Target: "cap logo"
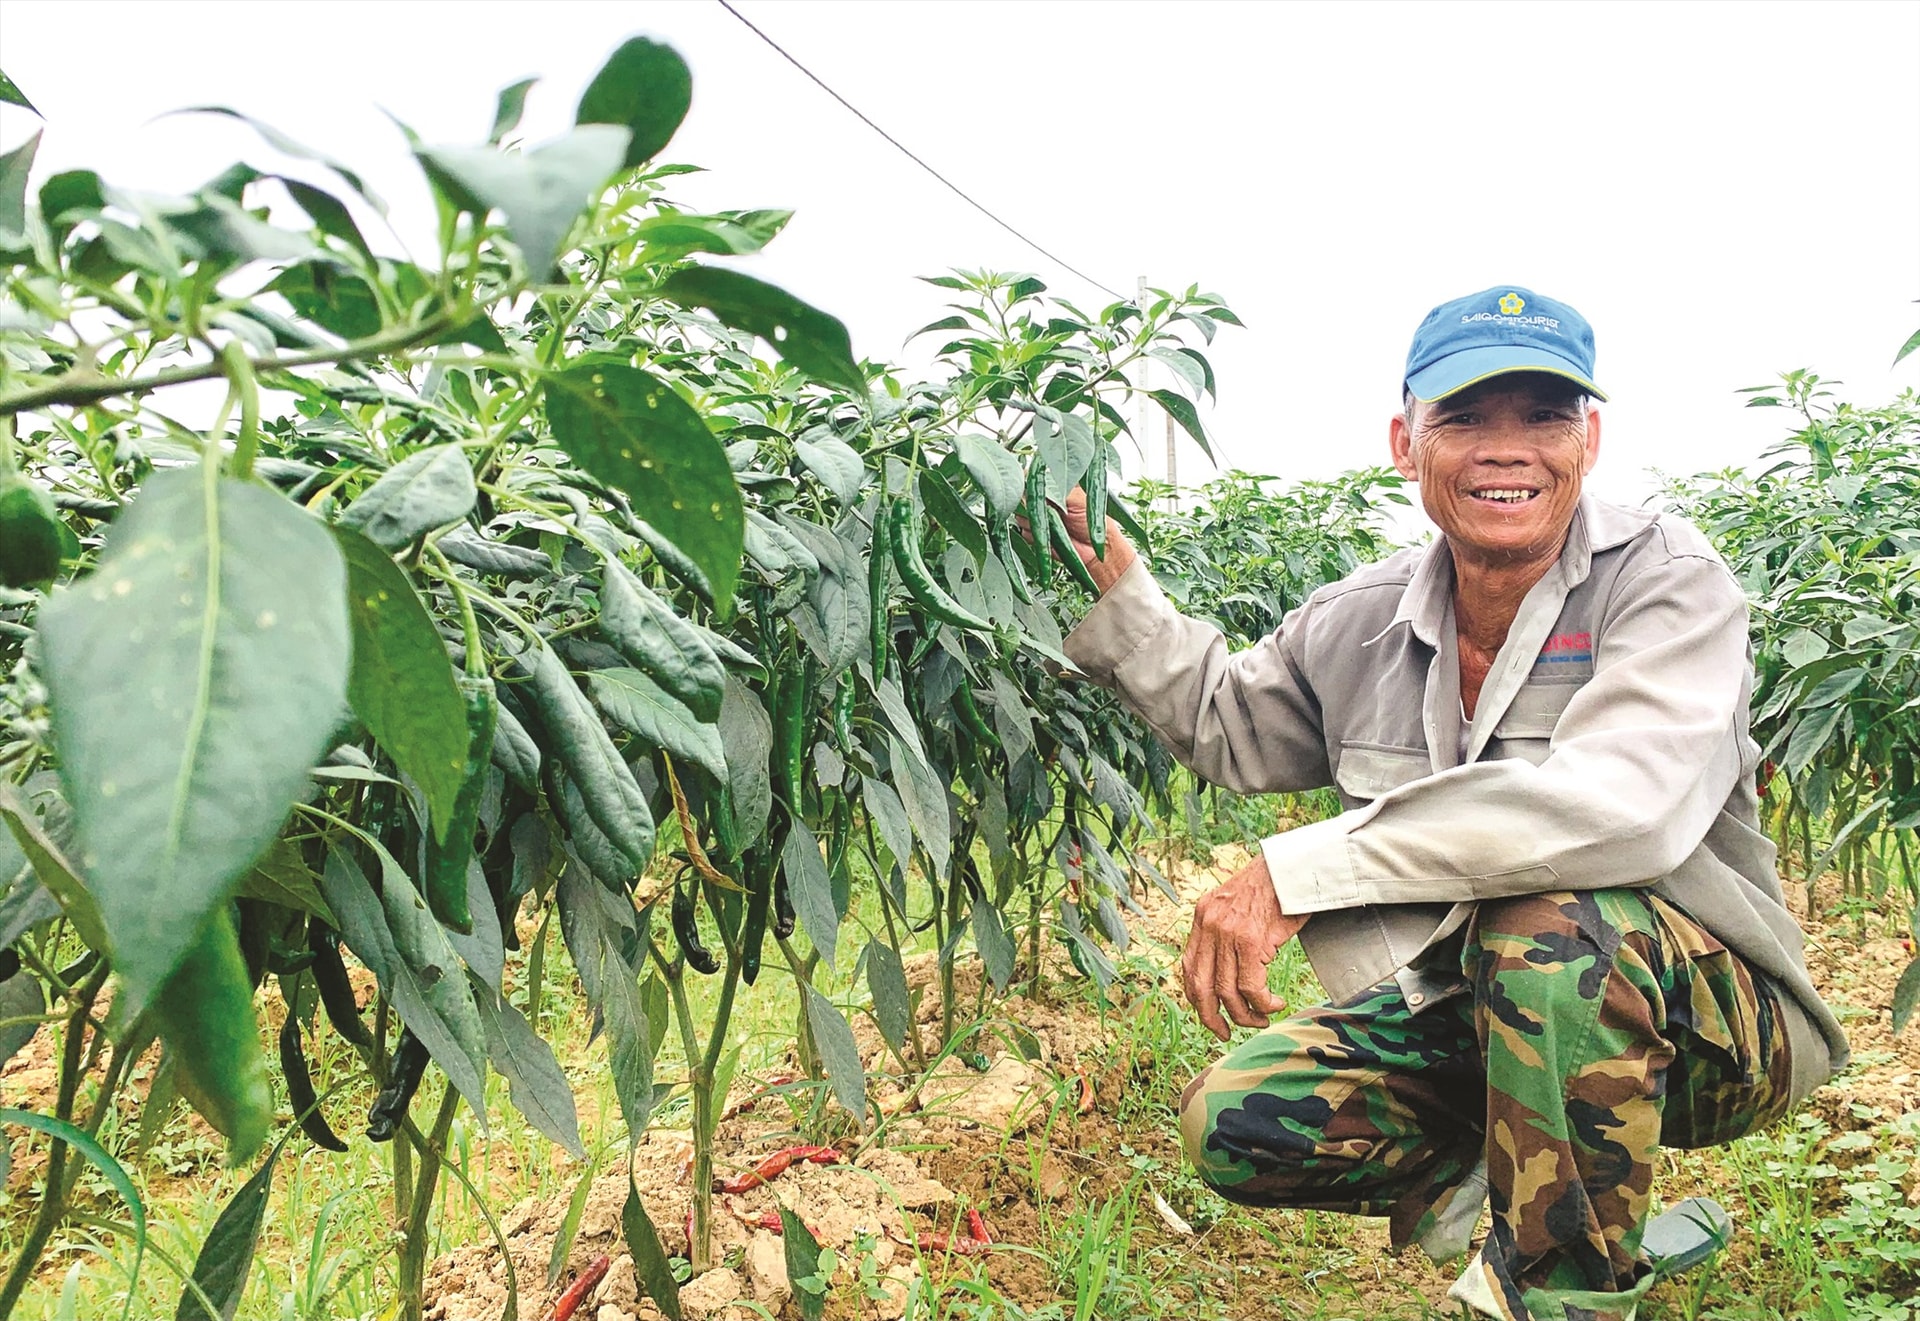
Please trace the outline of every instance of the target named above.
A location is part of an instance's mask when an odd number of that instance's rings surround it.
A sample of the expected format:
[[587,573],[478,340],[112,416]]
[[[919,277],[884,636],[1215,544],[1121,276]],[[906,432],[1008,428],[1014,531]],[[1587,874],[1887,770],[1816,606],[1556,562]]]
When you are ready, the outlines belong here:
[[1499,300],[1499,308],[1502,314],[1509,316],[1519,316],[1525,308],[1525,300],[1516,293],[1509,292]]

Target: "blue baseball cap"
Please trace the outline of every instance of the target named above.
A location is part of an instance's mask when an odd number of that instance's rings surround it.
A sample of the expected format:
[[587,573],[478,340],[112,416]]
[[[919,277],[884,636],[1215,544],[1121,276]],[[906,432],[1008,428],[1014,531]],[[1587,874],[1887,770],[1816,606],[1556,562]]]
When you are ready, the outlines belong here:
[[1594,398],[1604,401],[1607,397],[1592,380],[1595,346],[1591,325],[1573,307],[1517,286],[1499,286],[1442,304],[1431,311],[1414,334],[1406,365],[1405,385],[1415,398],[1430,403],[1497,375],[1523,371],[1545,372],[1572,380]]

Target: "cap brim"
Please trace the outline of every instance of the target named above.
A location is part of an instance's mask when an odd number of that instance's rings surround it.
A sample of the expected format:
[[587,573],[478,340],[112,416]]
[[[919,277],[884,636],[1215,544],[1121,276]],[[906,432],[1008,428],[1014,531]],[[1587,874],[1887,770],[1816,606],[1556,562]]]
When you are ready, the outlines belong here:
[[1466,349],[1446,357],[1408,378],[1405,384],[1416,399],[1426,402],[1439,400],[1496,376],[1517,372],[1542,372],[1562,377],[1578,384],[1591,396],[1603,402],[1607,400],[1605,393],[1567,359],[1542,349],[1502,345]]

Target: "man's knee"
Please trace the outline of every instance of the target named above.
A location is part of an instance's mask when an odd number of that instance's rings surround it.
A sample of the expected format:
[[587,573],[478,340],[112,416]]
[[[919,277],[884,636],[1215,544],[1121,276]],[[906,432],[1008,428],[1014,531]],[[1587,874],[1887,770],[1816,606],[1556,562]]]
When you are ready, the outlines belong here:
[[1228,1200],[1256,1206],[1285,1206],[1318,1191],[1336,1166],[1344,1166],[1324,1133],[1336,1110],[1330,1091],[1337,1081],[1329,1076],[1322,1086],[1301,1094],[1265,1089],[1217,1064],[1198,1074],[1183,1093],[1180,1121],[1182,1145],[1188,1163],[1202,1181]]

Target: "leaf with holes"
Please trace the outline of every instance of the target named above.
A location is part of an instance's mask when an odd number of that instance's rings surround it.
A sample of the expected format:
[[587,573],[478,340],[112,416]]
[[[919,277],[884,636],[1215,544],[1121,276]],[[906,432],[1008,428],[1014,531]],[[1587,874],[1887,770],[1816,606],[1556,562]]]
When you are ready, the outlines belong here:
[[864,400],[867,389],[866,379],[854,360],[845,324],[779,288],[732,270],[700,266],[677,271],[660,286],[660,294],[681,306],[704,308],[727,326],[753,334],[769,343],[783,359],[817,380],[844,388]]
[[720,609],[730,600],[739,573],[744,537],[744,506],[723,446],[709,431],[699,413],[660,378],[630,366],[600,361],[562,371],[545,378],[546,408],[556,442],[590,475],[625,492],[642,518],[689,557],[705,575]]

